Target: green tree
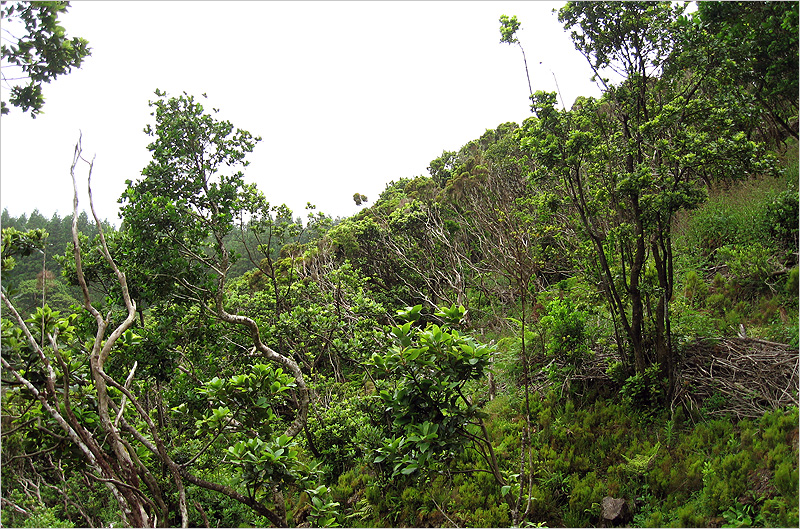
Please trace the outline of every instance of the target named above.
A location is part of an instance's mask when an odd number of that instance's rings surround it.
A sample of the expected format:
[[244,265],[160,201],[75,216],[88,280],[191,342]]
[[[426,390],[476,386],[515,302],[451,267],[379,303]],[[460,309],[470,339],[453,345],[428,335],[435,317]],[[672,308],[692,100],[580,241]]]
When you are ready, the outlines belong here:
[[[27,320],[23,319],[4,291],[0,296],[9,316],[3,323],[3,368],[14,380],[18,397],[25,399],[39,412],[34,420],[45,422],[47,435],[66,442],[74,449],[71,459],[77,458],[96,480],[105,484],[118,503],[123,521],[136,526],[150,526],[166,509],[160,490],[124,438],[120,424],[128,395],[127,389],[104,371],[109,356],[137,339],[129,330],[135,316],[135,307],[127,293],[124,274],[118,269],[106,250],[105,255],[122,287],[127,314],[122,321],[116,323],[92,306],[81,271],[77,222],[78,199],[74,171],[82,157],[79,143],[76,147],[72,170],[75,193],[72,231],[78,274],[84,296],[84,305],[94,322],[93,334],[81,335],[74,324],[77,315],[63,317],[45,305]],[[155,500],[148,499],[141,491],[142,482]],[[115,391],[126,393],[121,402],[115,402]],[[181,509],[186,527],[186,506],[184,494]],[[150,432],[155,443],[161,445],[158,435],[152,428]],[[162,508],[157,514],[150,510],[157,504]],[[172,463],[170,469],[177,478],[177,467]],[[128,386],[136,368],[134,364],[128,379]],[[122,410],[114,419],[116,405]],[[90,395],[93,406],[85,406]],[[29,422],[20,424],[23,428],[29,426]],[[163,445],[158,447],[165,456]],[[101,228],[95,214],[96,224]]]
[[[770,160],[758,145],[747,139],[748,107],[728,90],[727,62],[708,52],[708,43],[683,14],[683,7],[666,2],[587,3],[571,1],[560,10],[559,19],[571,33],[577,49],[583,53],[606,91],[600,101],[581,99],[570,112],[555,110],[555,94],[537,92],[533,97],[536,120],[531,136],[523,140],[544,172],[561,180],[592,250],[590,264],[596,261],[603,291],[630,347],[636,372],[641,374],[652,363],[658,363],[671,378],[673,365],[669,308],[674,282],[671,223],[677,211],[694,208],[705,199],[704,183],[738,174],[743,175],[770,169]],[[613,74],[624,79],[616,84],[608,78]]]
[[[269,211],[266,201],[254,184],[246,184],[240,168],[249,165],[245,158],[260,139],[226,121],[219,121],[198,102],[187,94],[172,98],[157,89],[157,99],[150,102],[155,118],[155,126],[148,125],[144,131],[154,139],[148,147],[154,158],[142,172],[143,178],[135,182],[128,181],[128,187],[121,197],[123,225],[131,244],[142,252],[140,266],[154,277],[168,277],[173,283],[174,295],[192,301],[227,324],[239,326],[249,338],[253,355],[277,364],[293,378],[294,385],[290,401],[294,416],[279,439],[262,441],[258,449],[295,437],[305,426],[309,401],[309,393],[297,361],[267,345],[256,321],[249,317],[228,312],[226,286],[231,265],[234,259],[225,243],[225,237],[246,219],[256,220]],[[181,475],[195,485],[222,493],[248,506],[278,525],[286,524],[281,486],[269,486],[262,467],[258,472],[265,480],[258,486],[258,476],[249,478],[248,492],[243,494],[224,485],[203,480],[185,470]],[[218,406],[218,422],[229,415],[224,406]],[[272,508],[263,503],[270,499],[273,503]],[[245,451],[237,454],[247,458]]]
[[450,151],[443,151],[441,156],[431,161],[428,168],[429,173],[433,179],[440,188],[444,188],[453,176],[453,171],[455,170],[456,152]]
[[[92,53],[87,40],[77,37],[68,40],[64,27],[60,25],[58,17],[69,9],[69,2],[58,1],[8,2],[3,1],[0,10],[3,26],[3,42],[0,46],[0,54],[2,58],[2,80],[5,90],[11,88],[8,103],[19,108],[24,112],[29,112],[34,119],[44,106],[42,84],[69,73],[73,67],[80,67],[83,59]],[[7,114],[10,110],[5,100],[0,103],[0,113]]]
[[533,96],[533,91],[531,87],[530,77],[525,54],[524,49],[516,36],[516,32],[521,28],[521,23],[518,21],[516,16],[501,15],[500,20],[501,26],[500,30],[501,34],[501,43],[516,44],[518,45],[522,53],[529,87],[529,93]]
[[[35,209],[29,216],[25,214],[12,218],[4,208],[2,218],[2,225],[4,230],[10,228],[22,233],[46,232],[47,237],[39,242],[35,249],[39,259],[30,258],[18,260],[12,270],[3,269],[2,280],[3,287],[7,289],[23,282],[34,283],[42,272],[43,267],[57,277],[63,272],[62,264],[64,260],[60,254],[66,250],[71,259],[72,251],[71,218],[67,217],[63,219],[56,213],[48,220]],[[97,233],[97,227],[89,223],[87,214],[84,210],[78,216],[78,229],[80,236],[94,237]],[[79,299],[82,295],[77,287],[77,281],[73,278],[68,283],[69,296]],[[101,224],[107,236],[112,236],[115,229],[104,220]]]
[[772,135],[780,138],[788,136],[798,139],[798,43],[800,31],[798,27],[798,2],[750,2],[735,1],[731,2],[698,2],[697,23],[716,38],[727,55],[734,61],[739,70],[736,76],[742,88],[752,93],[765,114],[765,122],[771,122],[776,132],[767,131],[766,138]]

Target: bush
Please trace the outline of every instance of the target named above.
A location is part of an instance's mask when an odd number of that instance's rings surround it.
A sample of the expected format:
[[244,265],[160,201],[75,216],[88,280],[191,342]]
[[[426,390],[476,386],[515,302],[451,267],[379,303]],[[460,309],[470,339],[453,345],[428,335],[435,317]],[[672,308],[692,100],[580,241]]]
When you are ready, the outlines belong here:
[[620,392],[624,400],[637,409],[645,411],[654,411],[661,405],[664,397],[664,382],[660,376],[660,372],[661,368],[659,364],[655,364],[645,369],[644,373],[638,373],[628,377]]
[[690,247],[697,248],[705,256],[713,255],[716,249],[722,246],[736,242],[738,233],[739,220],[737,212],[729,205],[719,199],[711,198],[707,203],[693,212],[687,230],[687,242]]
[[708,287],[696,271],[691,270],[686,273],[685,282],[685,288],[684,292],[687,303],[691,306],[695,307],[699,307],[703,302],[708,293]]
[[[776,246],[785,251],[798,252],[798,199],[796,179],[792,178],[787,182],[786,178],[750,179],[730,187],[713,190],[707,202],[687,215],[684,229],[680,237],[682,247],[704,260],[714,257],[718,249],[727,246],[746,246],[757,243],[766,246]],[[787,170],[786,174],[795,177],[797,164]]]
[[800,283],[799,278],[800,274],[800,270],[797,265],[789,271],[786,282],[785,288],[785,292],[792,298],[794,298],[796,304],[798,294],[798,290],[800,287]]
[[542,325],[548,327],[550,338],[547,344],[547,353],[572,366],[579,366],[589,354],[588,338],[586,327],[586,313],[578,309],[569,298],[556,298],[547,304],[547,315],[541,319]]
[[800,214],[800,209],[798,206],[798,194],[796,189],[792,189],[781,192],[765,205],[764,222],[767,233],[785,249],[794,252],[798,252],[798,217]]
[[720,248],[717,255],[720,262],[726,263],[736,285],[740,287],[758,292],[769,288],[767,282],[775,271],[779,269],[774,260],[773,251],[759,243],[735,246],[730,245]]

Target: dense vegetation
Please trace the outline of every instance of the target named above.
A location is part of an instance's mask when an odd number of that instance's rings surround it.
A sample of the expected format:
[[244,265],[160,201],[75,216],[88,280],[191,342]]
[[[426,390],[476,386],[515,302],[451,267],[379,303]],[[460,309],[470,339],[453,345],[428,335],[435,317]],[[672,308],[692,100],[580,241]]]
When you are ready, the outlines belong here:
[[[482,526],[798,526],[798,3],[703,3],[692,16],[672,3],[569,3],[558,14],[605,89],[601,99],[579,98],[570,109],[557,107],[558,93],[532,92],[532,116],[519,123],[505,123],[430,162],[429,174],[389,183],[378,199],[350,218],[334,220],[312,209],[305,220],[274,204],[244,176],[248,156],[261,139],[218,118],[192,96],[156,92],[148,133],[152,159],[122,195],[120,228],[79,213],[77,183],[73,218],[2,215],[2,523],[6,526]],[[501,42],[520,45],[516,17],[501,17]],[[92,167],[77,144],[71,172]]]

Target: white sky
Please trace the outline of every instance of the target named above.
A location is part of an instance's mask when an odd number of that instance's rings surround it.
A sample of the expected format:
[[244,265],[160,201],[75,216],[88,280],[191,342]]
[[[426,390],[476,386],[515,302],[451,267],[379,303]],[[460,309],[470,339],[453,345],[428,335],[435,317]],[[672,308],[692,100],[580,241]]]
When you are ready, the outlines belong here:
[[[533,89],[555,91],[554,72],[567,106],[578,96],[600,96],[589,67],[551,11],[564,2],[447,1],[443,2],[94,2],[76,0],[61,20],[69,35],[87,38],[93,51],[81,68],[44,86],[45,107],[36,120],[14,108],[0,120],[0,203],[13,217],[37,209],[46,217],[72,212],[72,186],[68,171],[80,129],[85,157],[95,156],[93,194],[99,215],[118,225],[118,201],[128,179],[137,180],[149,160],[144,125],[153,122],[148,105],[158,87],[171,95],[207,93],[206,108],[220,108],[219,117],[264,139],[249,156],[245,178],[257,184],[272,204],[286,203],[301,217],[308,201],[330,216],[349,216],[358,210],[351,197],[356,192],[367,195],[371,204],[390,180],[427,174],[428,163],[446,150],[454,150],[507,120],[520,123],[530,115],[523,57],[518,47],[500,43],[499,16],[515,14],[523,25],[517,35],[526,51]],[[83,191],[81,209],[88,205]]]

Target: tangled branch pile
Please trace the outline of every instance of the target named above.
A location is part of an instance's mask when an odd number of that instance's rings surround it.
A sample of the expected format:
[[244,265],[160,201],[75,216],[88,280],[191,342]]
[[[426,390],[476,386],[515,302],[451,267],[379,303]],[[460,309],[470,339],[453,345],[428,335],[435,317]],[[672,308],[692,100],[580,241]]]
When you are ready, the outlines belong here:
[[741,418],[756,418],[771,410],[788,405],[798,405],[798,369],[800,365],[798,350],[787,345],[753,338],[724,338],[719,340],[703,339],[689,347],[682,364],[675,402],[681,402],[687,409],[703,410],[705,414],[718,416],[731,414]]

